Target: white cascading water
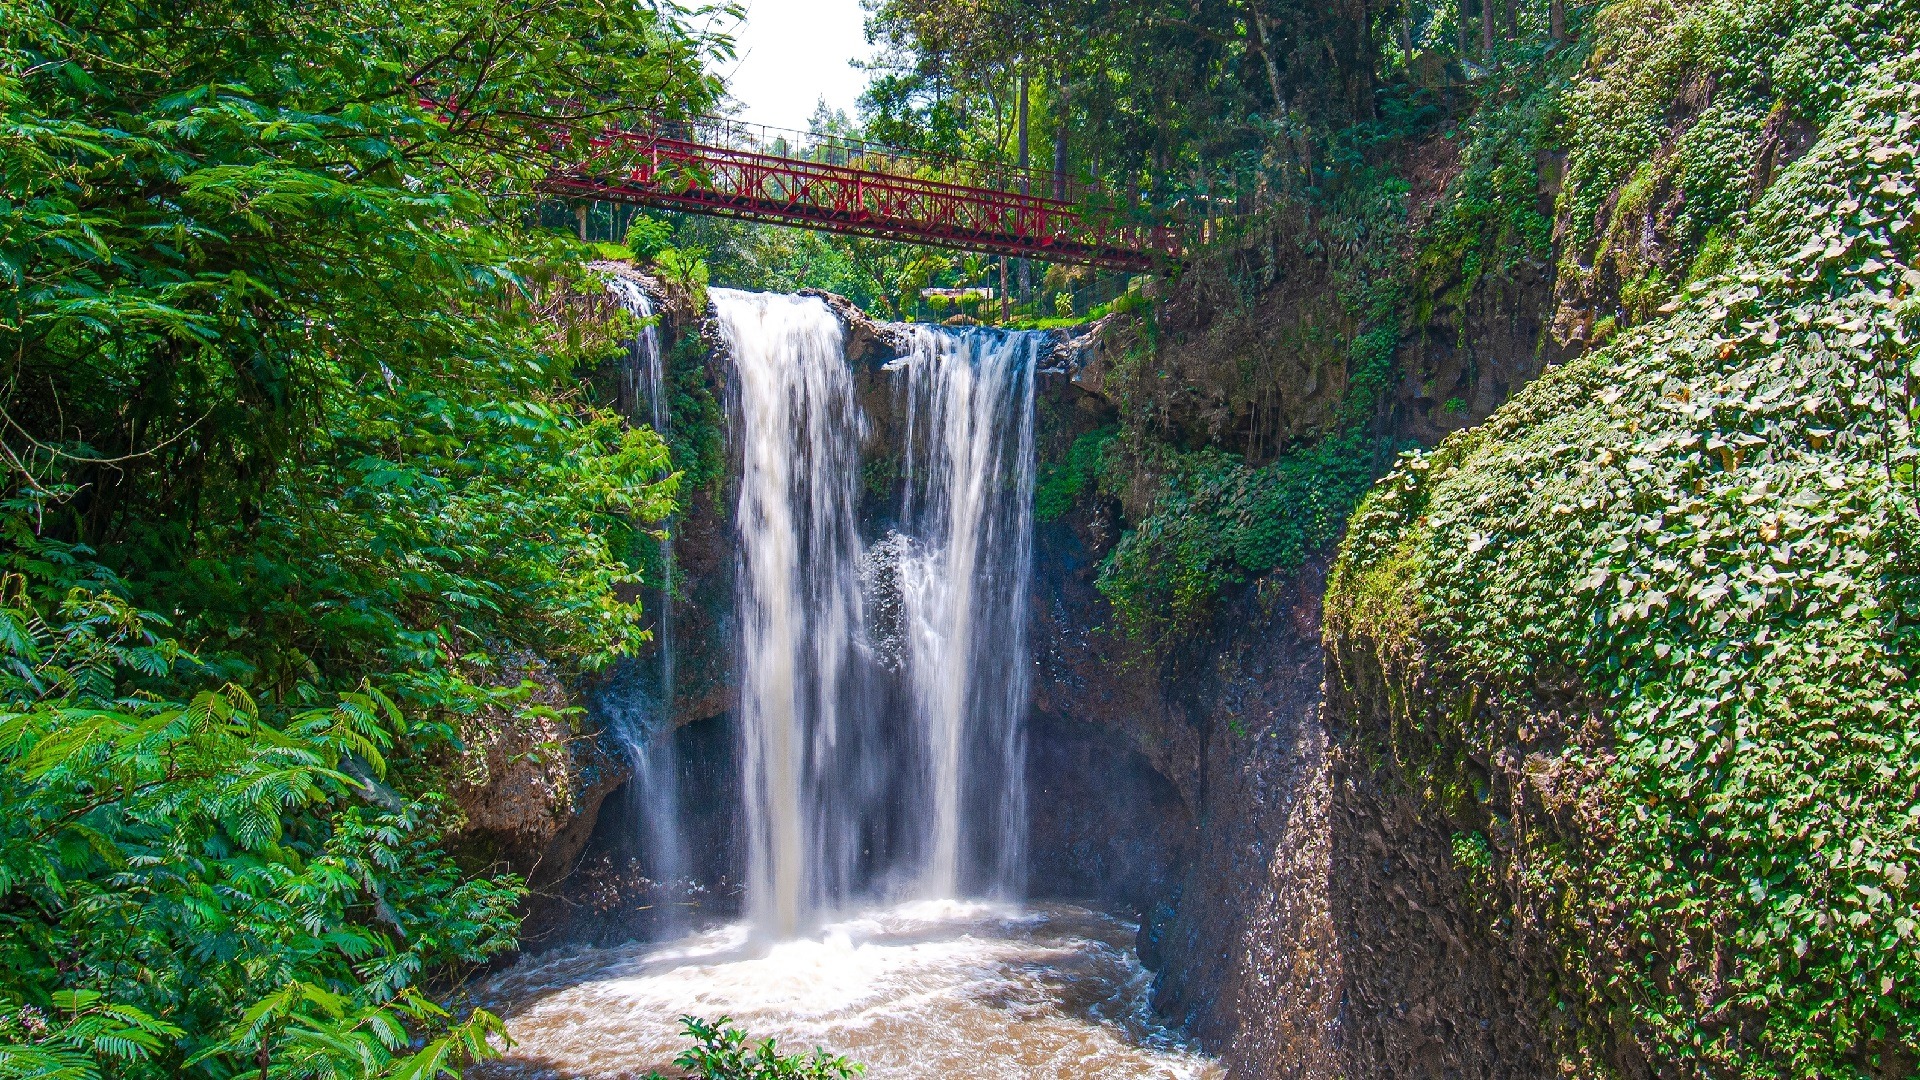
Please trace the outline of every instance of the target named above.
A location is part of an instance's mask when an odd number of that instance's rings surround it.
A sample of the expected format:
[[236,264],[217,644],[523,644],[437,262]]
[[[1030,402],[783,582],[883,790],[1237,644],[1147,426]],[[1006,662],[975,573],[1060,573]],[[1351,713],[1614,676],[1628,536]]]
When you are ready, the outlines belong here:
[[[626,789],[633,813],[640,820],[645,840],[643,863],[646,875],[661,886],[672,886],[685,879],[687,868],[679,820],[677,764],[673,743],[674,661],[672,582],[674,567],[673,544],[669,528],[657,543],[661,585],[655,597],[653,630],[657,663],[652,693],[630,693],[632,680],[615,679],[599,703],[628,756],[633,775]],[[616,276],[608,280],[609,293],[642,323],[630,346],[620,394],[630,423],[639,423],[644,401],[645,419],[664,440],[668,434],[670,412],[665,389],[664,357],[652,301],[636,282]]]
[[1021,879],[1024,820],[1024,744],[1020,721],[1028,695],[1025,604],[1031,563],[1033,477],[1033,375],[1041,335],[981,330],[955,331],[915,326],[911,355],[893,366],[905,376],[906,418],[904,533],[915,540],[899,563],[901,603],[914,708],[926,749],[926,816],[930,834],[921,880],[923,896],[951,898],[963,890],[1013,889]]
[[[910,354],[890,366],[907,418],[898,457],[906,488],[897,530],[867,551],[859,537],[862,438],[867,433],[837,317],[817,298],[712,291],[733,359],[741,473],[738,507],[741,714],[747,798],[750,914],[766,935],[787,938],[863,891],[886,889],[932,898],[1017,889],[1024,815],[1020,717],[1026,701],[1024,607],[1031,555],[1033,367],[1039,335],[916,327]],[[865,615],[876,589],[895,595],[894,626],[869,626]],[[904,647],[896,665],[874,654],[876,637],[896,638]]]
[[855,782],[862,733],[852,730],[858,700],[852,668],[862,615],[858,561],[859,448],[865,431],[837,319],[820,299],[714,289],[710,293],[732,355],[740,469],[736,524],[738,541],[739,709],[747,829],[749,915],[765,935],[790,938],[823,906],[844,898],[851,882],[861,811],[838,781]]

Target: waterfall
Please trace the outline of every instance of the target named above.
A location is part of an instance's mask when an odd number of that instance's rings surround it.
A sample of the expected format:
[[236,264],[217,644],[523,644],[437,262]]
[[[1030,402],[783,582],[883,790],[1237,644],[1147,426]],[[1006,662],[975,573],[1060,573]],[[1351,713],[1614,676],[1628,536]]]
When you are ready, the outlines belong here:
[[[645,843],[642,863],[646,876],[661,887],[671,887],[686,877],[687,867],[679,822],[677,762],[672,740],[674,693],[673,587],[674,555],[670,528],[656,542],[660,584],[654,598],[655,672],[651,694],[634,687],[630,671],[616,671],[609,691],[600,695],[602,708],[612,721],[610,728],[623,745],[633,773],[627,789],[631,809],[642,825]],[[647,421],[664,440],[669,432],[669,410],[665,390],[664,357],[652,302],[637,283],[617,276],[608,281],[608,292],[643,323],[639,332],[631,341],[620,394],[622,408],[630,423],[639,423],[644,401]]]
[[[672,597],[662,594],[655,623],[660,653],[621,662],[595,702],[633,758],[633,811],[593,842],[643,846],[611,893],[648,912],[637,940],[525,957],[464,1000],[506,1016],[514,1042],[488,1076],[658,1075],[685,1049],[677,1017],[724,1015],[785,1046],[825,1045],[870,1064],[874,1074],[985,1080],[1098,1076],[1215,1080],[1225,1074],[1153,1014],[1154,978],[1135,954],[1138,926],[1069,904],[1017,902],[1025,873],[1024,721],[1031,677],[1026,624],[1032,573],[1036,381],[1043,335],[982,329],[909,328],[905,355],[878,369],[847,357],[847,324],[820,298],[709,290],[724,343],[734,555],[731,623],[700,586],[679,607],[688,698],[706,702],[708,627],[727,627],[735,659],[733,712],[682,732],[683,830],[675,827]],[[659,338],[649,327],[634,337],[619,397],[630,421],[667,429]],[[698,905],[707,883],[724,897],[733,857],[745,856],[746,918],[649,943],[662,912]],[[661,865],[719,871],[706,882],[621,890],[636,866],[658,879]],[[707,582],[713,556],[705,530],[684,533],[680,557]],[[644,320],[652,307],[634,282],[613,282],[611,292]],[[589,877],[596,909],[609,881]]]
[[1024,613],[1031,549],[1034,335],[918,328],[911,354],[889,367],[909,420],[898,454],[905,482],[896,529],[870,546],[861,539],[862,444],[869,434],[837,316],[819,299],[713,290],[710,294],[733,357],[733,431],[740,467],[736,513],[740,739],[747,834],[749,916],[764,936],[791,937],[861,892],[887,891],[933,897],[1012,889],[1019,880],[1024,819],[1021,720],[1027,696]]
[[777,937],[792,936],[812,912],[841,897],[850,881],[859,815],[832,787],[846,775],[858,683],[849,677],[861,613],[857,563],[861,548],[857,529],[859,445],[866,425],[855,400],[839,322],[821,300],[716,290],[710,292],[732,353],[741,466],[735,524],[738,536],[739,706],[748,834],[748,904],[754,924]]
[[927,896],[953,896],[961,887],[1006,889],[1020,881],[1024,800],[1024,744],[1020,719],[1028,697],[1025,603],[1030,573],[1033,481],[1033,376],[1039,336],[984,330],[953,331],[915,327],[911,356],[896,365],[906,379],[906,488],[900,526],[916,542],[900,563],[900,591],[913,702],[926,744],[926,814],[931,836],[921,883]]

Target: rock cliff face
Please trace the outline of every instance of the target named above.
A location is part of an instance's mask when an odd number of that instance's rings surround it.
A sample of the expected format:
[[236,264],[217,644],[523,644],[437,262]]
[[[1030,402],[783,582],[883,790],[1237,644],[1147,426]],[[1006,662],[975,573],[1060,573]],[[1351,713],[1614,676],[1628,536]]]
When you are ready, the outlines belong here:
[[[1224,1058],[1236,1080],[1303,1077],[1543,1076],[1555,1060],[1540,1026],[1552,1005],[1541,958],[1488,918],[1452,849],[1456,830],[1380,753],[1397,735],[1373,729],[1383,710],[1326,694],[1320,607],[1333,552],[1319,552],[1298,571],[1253,582],[1223,604],[1213,622],[1149,659],[1115,638],[1093,576],[1120,534],[1122,507],[1088,500],[1038,537],[1034,617],[1037,679],[1031,725],[1036,768],[1035,893],[1063,893],[1129,911],[1140,919],[1139,953],[1156,974],[1156,1004]],[[1174,445],[1224,448],[1257,462],[1277,446],[1324,429],[1347,384],[1349,355],[1336,344],[1361,332],[1333,297],[1325,268],[1278,236],[1269,250],[1243,250],[1217,280],[1198,273],[1163,300],[1151,410]],[[1485,419],[1522,387],[1585,347],[1550,335],[1556,268],[1524,261],[1505,272],[1426,284],[1447,303],[1420,307],[1401,328],[1395,354],[1396,381],[1376,422],[1397,439],[1426,444]],[[1111,416],[1119,371],[1144,344],[1117,327],[1082,348],[1085,364],[1042,439],[1043,454]],[[1423,216],[1451,183],[1460,163],[1447,143],[1413,153],[1413,215]],[[1264,282],[1250,301],[1232,290],[1245,279]]]
[[447,787],[459,814],[453,836],[471,859],[503,863],[537,885],[563,876],[586,845],[605,797],[626,780],[626,768],[590,727],[581,728],[574,719],[576,694],[570,693],[550,666],[534,656],[510,656],[501,666],[500,683],[522,688],[526,708],[490,707],[463,721],[460,734],[466,749],[450,764],[453,778]]
[[1095,631],[1099,600],[1082,576],[1092,560],[1066,529],[1042,539],[1035,612],[1039,677],[1030,729],[1035,762],[1033,835],[1036,895],[1089,900],[1140,917],[1139,952],[1157,974],[1155,1006],[1187,1026],[1244,1080],[1314,1077],[1543,1076],[1541,1041],[1516,1003],[1532,996],[1503,941],[1488,939],[1471,907],[1472,886],[1454,869],[1450,829],[1384,775],[1324,699],[1320,615],[1327,563],[1322,556],[1295,575],[1258,582],[1223,615],[1192,666],[1167,678]]

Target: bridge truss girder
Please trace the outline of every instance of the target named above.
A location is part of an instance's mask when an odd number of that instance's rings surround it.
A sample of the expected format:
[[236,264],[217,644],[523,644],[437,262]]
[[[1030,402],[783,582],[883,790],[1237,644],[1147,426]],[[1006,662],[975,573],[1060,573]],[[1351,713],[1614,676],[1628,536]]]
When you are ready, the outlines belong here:
[[1124,223],[1117,213],[1090,212],[1073,203],[1040,196],[713,145],[656,133],[618,132],[594,140],[602,152],[583,168],[550,176],[546,187],[557,194],[642,205],[971,251],[1125,270],[1146,270],[1180,260],[1181,246],[1174,231],[1166,226]]

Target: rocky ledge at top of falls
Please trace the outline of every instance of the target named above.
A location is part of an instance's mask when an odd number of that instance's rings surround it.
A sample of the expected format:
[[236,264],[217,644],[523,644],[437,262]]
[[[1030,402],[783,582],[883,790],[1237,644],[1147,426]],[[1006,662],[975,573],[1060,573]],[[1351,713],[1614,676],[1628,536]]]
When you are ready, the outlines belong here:
[[[876,320],[848,298],[821,289],[802,289],[798,295],[816,297],[826,304],[841,322],[846,332],[846,350],[850,360],[861,363],[883,364],[907,355],[912,347],[909,324]],[[1070,374],[1084,369],[1099,347],[1101,327],[1107,323],[1109,316],[1093,322],[1045,331],[1049,343],[1038,358],[1042,373]]]

